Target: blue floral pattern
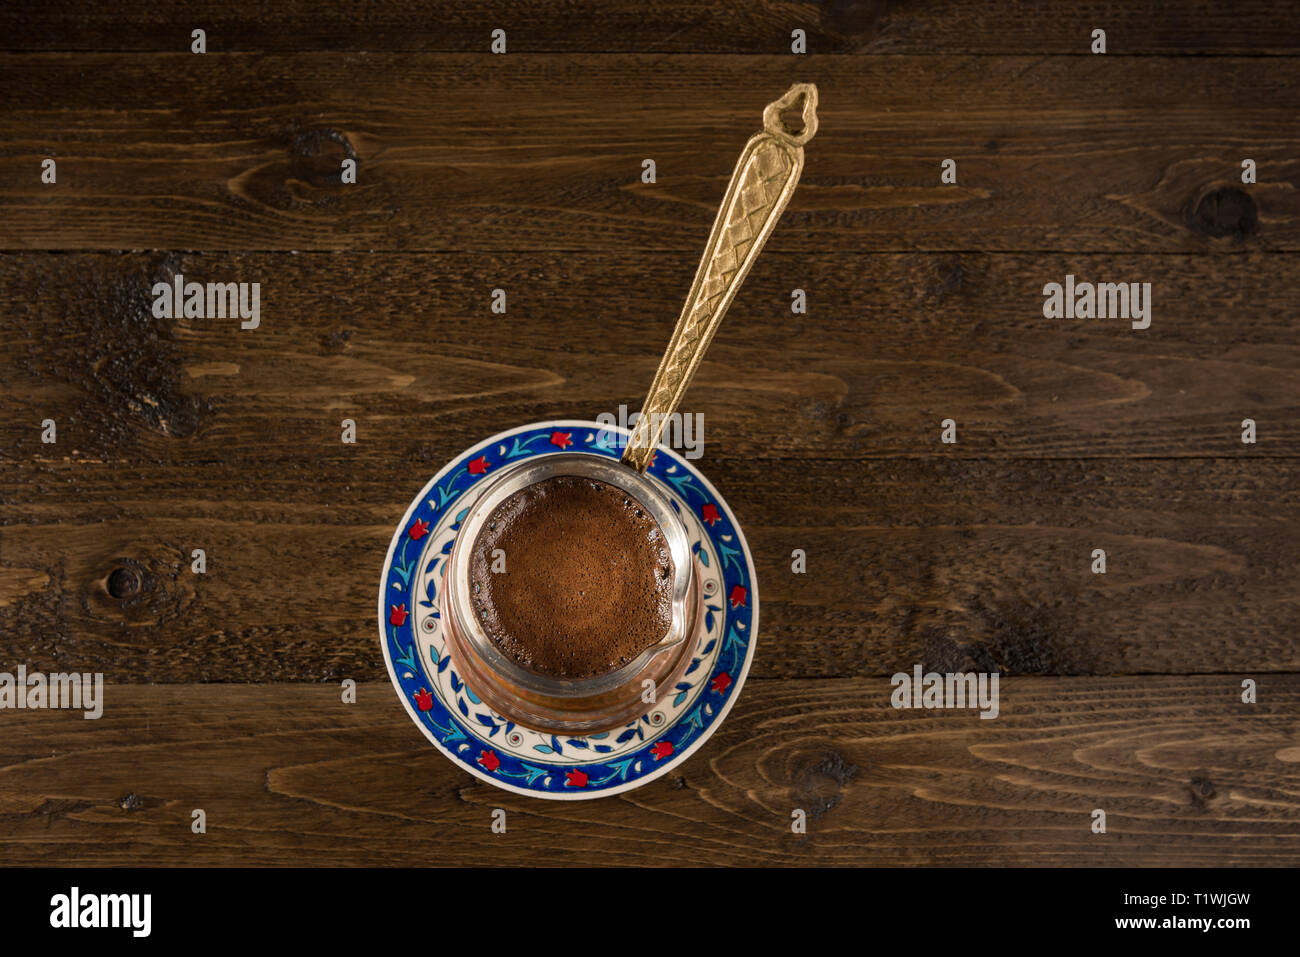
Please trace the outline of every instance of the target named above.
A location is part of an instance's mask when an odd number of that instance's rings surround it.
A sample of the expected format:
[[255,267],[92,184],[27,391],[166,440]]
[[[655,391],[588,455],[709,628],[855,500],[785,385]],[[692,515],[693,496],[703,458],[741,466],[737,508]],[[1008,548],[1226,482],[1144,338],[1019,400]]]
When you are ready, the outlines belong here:
[[587,736],[557,736],[520,727],[483,704],[456,673],[442,639],[437,598],[443,567],[466,510],[457,501],[475,482],[513,460],[574,447],[615,458],[620,451],[601,439],[615,430],[594,423],[569,421],[528,425],[488,440],[465,453],[435,476],[412,506],[394,538],[384,568],[379,609],[382,642],[393,683],[422,731],[453,761],[478,776],[513,791],[548,798],[591,798],[627,790],[661,775],[686,757],[713,732],[738,694],[753,655],[758,606],[752,564],[740,531],[723,500],[686,461],[661,447],[647,472],[662,482],[684,522],[703,577],[705,617],[697,631],[697,646],[683,678],[643,717],[619,729]]

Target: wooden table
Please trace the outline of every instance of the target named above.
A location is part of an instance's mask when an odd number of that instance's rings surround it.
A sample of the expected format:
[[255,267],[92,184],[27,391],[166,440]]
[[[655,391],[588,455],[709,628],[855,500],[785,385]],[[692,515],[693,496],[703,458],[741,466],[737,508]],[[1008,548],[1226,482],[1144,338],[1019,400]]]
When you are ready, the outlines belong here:
[[[0,852],[6,864],[784,864],[1293,865],[1300,863],[1300,339],[1296,324],[1300,270],[1300,17],[1269,2],[1103,3],[510,2],[318,5],[290,0],[261,17],[215,3],[55,3],[0,13],[0,669],[105,672],[103,719],[68,711],[0,711]],[[704,469],[741,518],[758,566],[763,622],[751,678],[725,725],[679,772],[619,797],[567,805],[508,795],[457,770],[420,736],[390,687],[373,623],[377,580],[391,531],[426,478],[466,446],[517,423],[637,408],[674,322],[734,159],[767,104],[796,80],[819,84],[821,124],[799,190],[713,345],[685,405],[705,415]],[[1001,715],[892,709],[890,675],[913,668],[1001,672]],[[180,274],[200,281],[261,282],[261,321],[153,318],[151,286]],[[1079,280],[1152,282],[1152,323],[1043,317],[1043,284]],[[809,54],[790,53],[792,29],[805,29]],[[207,54],[190,53],[192,29],[206,28]],[[507,834],[490,832],[492,809],[507,809]],[[806,290],[808,314],[791,313],[792,289]],[[1090,53],[1094,28],[1106,29],[1108,53]],[[339,441],[343,418],[357,422],[357,444]],[[495,28],[507,31],[507,53],[488,52]],[[191,833],[192,809],[206,810],[207,834]],[[791,832],[792,809],[807,811],[807,834]],[[940,183],[943,159],[956,160],[957,183]],[[57,183],[41,183],[44,158],[57,160]],[[1242,419],[1257,421],[1258,442],[1242,443]],[[343,680],[359,683],[355,705],[340,701]],[[791,573],[794,548],[807,551],[807,573]]]

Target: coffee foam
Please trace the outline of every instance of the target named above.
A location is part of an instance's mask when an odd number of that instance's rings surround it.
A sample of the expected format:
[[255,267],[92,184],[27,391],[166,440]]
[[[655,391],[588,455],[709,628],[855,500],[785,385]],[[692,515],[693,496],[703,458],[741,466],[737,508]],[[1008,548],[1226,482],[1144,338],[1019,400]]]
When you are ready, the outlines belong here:
[[[557,475],[519,490],[493,509],[474,544],[470,560],[470,601],[488,638],[506,656],[528,670],[550,677],[580,679],[605,674],[627,664],[666,635],[671,624],[675,567],[661,528],[642,504],[619,488],[590,478]],[[506,571],[493,573],[494,550],[505,552]]]

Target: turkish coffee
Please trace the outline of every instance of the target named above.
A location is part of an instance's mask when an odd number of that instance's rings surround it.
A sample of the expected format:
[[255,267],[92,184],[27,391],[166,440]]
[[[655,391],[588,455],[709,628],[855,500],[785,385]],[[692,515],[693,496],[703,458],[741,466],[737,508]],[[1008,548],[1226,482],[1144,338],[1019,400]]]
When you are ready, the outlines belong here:
[[579,476],[560,475],[526,486],[499,504],[489,516],[473,546],[469,568],[470,595],[476,616],[490,641],[504,656],[534,673],[553,678],[586,679],[609,673],[631,662],[666,636],[671,624],[675,565],[659,524],[642,504],[614,485]]

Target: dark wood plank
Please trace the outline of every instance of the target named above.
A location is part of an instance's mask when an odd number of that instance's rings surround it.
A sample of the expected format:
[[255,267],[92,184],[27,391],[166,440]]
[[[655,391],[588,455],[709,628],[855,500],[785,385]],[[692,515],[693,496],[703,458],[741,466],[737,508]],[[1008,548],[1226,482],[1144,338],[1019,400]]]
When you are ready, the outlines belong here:
[[[1300,862],[1300,756],[1291,725],[1300,697],[1298,676],[1261,676],[1258,705],[1241,704],[1239,675],[1177,679],[1007,679],[1001,687],[1001,716],[988,722],[967,711],[894,711],[888,680],[758,681],[746,686],[735,710],[711,740],[675,774],[623,796],[571,805],[513,796],[457,770],[420,736],[385,683],[360,686],[357,705],[342,705],[336,688],[215,686],[107,687],[105,715],[97,722],[59,711],[8,713],[0,750],[0,846],[7,864],[340,865],[612,864],[617,865],[944,865],[1294,866]],[[489,831],[494,807],[508,812],[504,836]],[[806,836],[790,832],[794,807],[809,817]],[[207,834],[189,830],[194,808],[207,812]],[[1091,833],[1092,811],[1106,810],[1107,833]]]
[[[1292,462],[1215,460],[867,460],[862,462],[710,459],[708,473],[736,510],[755,555],[763,614],[754,673],[759,677],[885,676],[919,663],[942,670],[997,669],[1014,675],[1292,671],[1299,669],[1297,583],[1300,578],[1300,498]],[[11,470],[0,490],[0,658],[47,671],[97,666],[117,682],[378,680],[385,674],[374,615],[379,571],[394,525],[435,464],[397,460],[357,466],[351,475],[319,471],[306,455],[298,468],[241,471],[237,460],[195,469],[82,469],[74,464]],[[207,551],[208,573],[193,575],[187,557],[195,546]],[[1095,547],[1107,551],[1107,574],[1090,572]],[[807,573],[791,573],[791,551],[807,552]]]
[[[264,254],[0,255],[0,458],[54,467],[65,458],[86,470],[150,465],[166,484],[202,465],[207,483],[229,470],[364,482],[369,469],[413,480],[488,435],[532,420],[637,410],[668,339],[699,254],[692,250],[670,255],[314,255]],[[759,261],[711,347],[684,409],[704,416],[704,455],[857,460],[880,457],[1294,457],[1300,447],[1300,335],[1294,323],[1300,260],[1289,256],[917,255],[771,254]],[[1135,331],[1125,319],[1045,319],[1041,286],[1071,273],[1090,279],[1152,282],[1151,328]],[[261,282],[262,325],[245,332],[234,319],[154,319],[150,289],[179,273],[194,281]],[[338,424],[348,416],[360,425],[357,446],[341,445]],[[40,422],[53,417],[61,432],[55,449],[40,443]],[[790,289],[807,290],[809,314],[791,315]],[[942,445],[940,422],[949,417],[958,423],[957,445]],[[1241,421],[1256,419],[1259,442],[1243,446]],[[490,292],[507,291],[508,313],[490,313]],[[403,473],[388,470],[399,461],[420,463]],[[703,230],[680,244],[703,247]]]
[[[617,250],[629,259],[651,250],[691,251],[710,224],[739,149],[758,124],[762,108],[798,78],[820,84],[822,124],[809,150],[803,183],[772,241],[772,250],[792,252],[910,250],[1230,251],[1300,249],[1299,133],[1300,67],[1291,58],[1011,57],[674,56],[646,54],[595,56],[444,54],[155,55],[82,53],[1,57],[0,248],[79,249]],[[360,162],[358,184],[343,186],[338,170],[345,156]],[[941,185],[938,166],[944,157],[958,160],[958,185]],[[60,162],[58,184],[40,183],[40,162],[51,155]],[[1259,163],[1259,184],[1240,184],[1242,159]],[[639,181],[644,157],[657,162],[657,183]]]
[[[1295,668],[1300,515],[1294,470],[1298,343],[1288,315],[1300,268],[1291,256],[821,256],[772,255],[758,267],[687,401],[706,416],[704,468],[735,508],[757,553],[765,613],[758,676],[880,675],[923,661],[1041,675]],[[692,264],[689,256],[615,257],[25,254],[0,257],[0,460],[0,650],[46,670],[100,660],[118,669],[113,680],[307,680],[383,676],[372,620],[376,574],[393,525],[426,478],[472,442],[527,421],[638,407]],[[1086,276],[1153,276],[1160,296],[1152,329],[1136,332],[1117,322],[1042,320],[1038,283],[1071,268]],[[151,282],[179,271],[193,277],[266,282],[263,326],[245,333],[234,320],[155,321],[148,310]],[[117,569],[141,578],[140,591],[112,597],[107,582]],[[490,317],[486,292],[499,282],[510,290],[510,313]],[[813,312],[790,317],[788,288],[807,286]],[[951,415],[961,424],[956,448],[938,443],[938,421]],[[207,549],[210,572],[199,580],[187,570],[190,548]],[[1259,418],[1261,445],[1240,444],[1242,415]],[[592,290],[625,289],[612,307],[590,310]],[[810,574],[792,576],[788,556],[796,546],[809,552]],[[303,618],[303,582],[330,599]],[[1109,552],[1107,576],[1088,572],[1092,548]],[[358,445],[338,441],[343,417],[358,421]],[[55,417],[60,443],[40,444],[40,422]]]
[[510,51],[527,52],[783,53],[790,49],[790,32],[797,27],[806,31],[810,53],[1089,54],[1092,29],[1107,29],[1109,55],[1162,54],[1292,54],[1300,50],[1300,24],[1285,10],[1265,0],[1238,0],[1230,4],[1199,0],[1172,5],[1158,0],[1031,3],[869,0],[702,2],[698,0],[502,0],[425,0],[396,4],[367,0],[322,4],[288,0],[249,13],[220,0],[143,2],[132,0],[105,7],[75,0],[48,0],[41,4],[0,8],[0,49],[36,51],[172,51],[188,49],[191,29],[206,28],[209,52],[331,50],[485,52],[492,28],[507,29]]

